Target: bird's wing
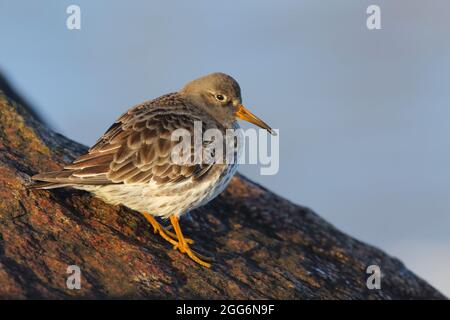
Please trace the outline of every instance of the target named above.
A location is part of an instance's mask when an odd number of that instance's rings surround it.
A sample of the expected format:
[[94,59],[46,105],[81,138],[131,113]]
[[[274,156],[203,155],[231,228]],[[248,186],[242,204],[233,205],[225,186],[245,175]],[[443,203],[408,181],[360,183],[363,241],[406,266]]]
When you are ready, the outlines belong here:
[[120,117],[107,131],[86,154],[81,156],[71,164],[64,167],[62,171],[39,174],[33,177],[34,180],[68,184],[80,184],[91,185],[148,183],[152,181],[156,183],[179,182],[189,179],[200,179],[212,168],[213,164],[194,163],[190,164],[179,164],[173,162],[171,156],[172,150],[180,141],[171,141],[171,134],[176,129],[184,129],[189,131],[193,138],[194,121],[200,120],[190,113],[171,108],[141,105],[132,109]]

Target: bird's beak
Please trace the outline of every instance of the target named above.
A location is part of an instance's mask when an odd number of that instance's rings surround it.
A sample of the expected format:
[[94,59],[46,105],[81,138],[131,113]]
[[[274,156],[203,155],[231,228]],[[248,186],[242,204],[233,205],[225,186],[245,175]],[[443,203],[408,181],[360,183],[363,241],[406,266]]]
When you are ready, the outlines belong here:
[[263,121],[253,114],[247,109],[242,105],[238,106],[238,110],[235,114],[236,118],[244,120],[254,124],[266,130],[271,134],[275,136],[277,135],[275,131],[268,125]]

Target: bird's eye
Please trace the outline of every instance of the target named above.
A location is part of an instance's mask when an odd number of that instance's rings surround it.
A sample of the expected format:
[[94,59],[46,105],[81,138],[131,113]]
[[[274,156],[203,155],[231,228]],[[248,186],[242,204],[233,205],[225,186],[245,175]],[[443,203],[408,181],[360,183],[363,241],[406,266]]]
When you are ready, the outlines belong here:
[[225,101],[226,99],[226,97],[224,95],[218,94],[217,93],[216,98],[217,100],[221,101]]

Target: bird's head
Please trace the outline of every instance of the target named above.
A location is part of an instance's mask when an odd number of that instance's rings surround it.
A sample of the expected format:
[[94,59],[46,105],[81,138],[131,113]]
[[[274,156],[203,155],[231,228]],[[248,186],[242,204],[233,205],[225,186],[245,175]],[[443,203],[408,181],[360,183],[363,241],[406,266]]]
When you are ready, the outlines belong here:
[[257,117],[242,105],[241,91],[238,82],[230,76],[223,73],[213,73],[189,82],[180,92],[184,97],[188,101],[194,105],[201,108],[217,120],[225,125],[229,125],[238,119],[241,119],[252,123],[268,131],[272,134],[276,134],[266,123]]

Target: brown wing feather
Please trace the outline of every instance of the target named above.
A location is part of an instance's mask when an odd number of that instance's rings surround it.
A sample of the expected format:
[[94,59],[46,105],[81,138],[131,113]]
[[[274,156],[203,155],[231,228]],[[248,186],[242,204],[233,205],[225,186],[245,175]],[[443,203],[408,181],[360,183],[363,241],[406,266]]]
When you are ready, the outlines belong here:
[[[69,184],[82,184],[91,185],[145,183],[152,181],[157,183],[178,182],[191,178],[198,179],[207,174],[211,168],[213,164],[202,164],[182,165],[174,164],[171,160],[171,151],[178,141],[171,141],[171,134],[175,129],[183,128],[193,132],[194,121],[199,120],[198,116],[186,111],[186,106],[172,94],[160,98],[133,108],[121,116],[90,149],[88,153],[77,158],[72,164],[65,166],[63,171],[40,174],[33,177],[33,179],[42,181]],[[164,109],[159,105],[165,105]]]

